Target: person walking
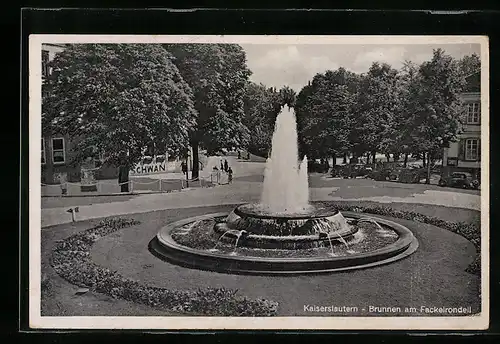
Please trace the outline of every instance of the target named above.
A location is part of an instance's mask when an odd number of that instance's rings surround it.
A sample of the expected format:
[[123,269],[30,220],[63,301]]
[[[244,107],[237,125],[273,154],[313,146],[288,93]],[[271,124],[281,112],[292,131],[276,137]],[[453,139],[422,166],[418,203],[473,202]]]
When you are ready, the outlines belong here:
[[232,182],[233,175],[233,171],[231,167],[229,167],[228,170],[228,183],[231,184]]
[[228,170],[228,166],[229,168],[228,163],[226,158],[224,161],[224,170],[227,174]]

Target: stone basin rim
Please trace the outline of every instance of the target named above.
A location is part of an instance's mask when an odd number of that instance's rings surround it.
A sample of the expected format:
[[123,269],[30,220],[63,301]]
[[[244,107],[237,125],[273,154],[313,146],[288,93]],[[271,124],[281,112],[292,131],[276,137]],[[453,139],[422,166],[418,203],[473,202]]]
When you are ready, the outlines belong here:
[[[362,260],[365,258],[370,258],[376,256],[384,256],[394,252],[395,255],[409,248],[413,248],[411,254],[418,247],[417,240],[408,228],[395,222],[370,215],[375,221],[388,226],[398,233],[399,237],[397,241],[391,244],[373,251],[353,254],[347,256],[325,257],[303,257],[285,258],[263,257],[237,256],[231,256],[214,252],[209,252],[193,248],[179,244],[171,237],[171,231],[180,226],[197,221],[216,218],[225,216],[229,213],[216,213],[192,217],[171,223],[163,227],[159,232],[156,237],[160,245],[172,250],[177,250],[195,256],[207,258],[219,259],[223,261],[232,261],[270,263],[280,263],[301,262],[305,263],[314,262],[342,262],[348,260]],[[351,218],[358,219],[367,215],[351,212],[342,212]]]

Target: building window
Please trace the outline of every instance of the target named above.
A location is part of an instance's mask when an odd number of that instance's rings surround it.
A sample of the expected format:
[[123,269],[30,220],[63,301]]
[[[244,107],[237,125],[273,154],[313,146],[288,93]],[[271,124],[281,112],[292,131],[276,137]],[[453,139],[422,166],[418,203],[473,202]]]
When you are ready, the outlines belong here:
[[465,143],[465,160],[471,160],[473,161],[478,160],[479,154],[479,140],[477,139],[467,139]]
[[480,103],[476,102],[472,103],[468,103],[467,106],[467,124],[479,124],[480,118]]
[[49,76],[50,72],[49,65],[48,67],[49,59],[49,52],[46,50],[42,50],[42,76],[45,77]]
[[46,163],[46,158],[45,145],[45,141],[43,137],[41,140],[41,163],[44,164]]
[[65,145],[64,138],[53,138],[52,141],[52,155],[53,163],[58,164],[66,163],[65,162]]

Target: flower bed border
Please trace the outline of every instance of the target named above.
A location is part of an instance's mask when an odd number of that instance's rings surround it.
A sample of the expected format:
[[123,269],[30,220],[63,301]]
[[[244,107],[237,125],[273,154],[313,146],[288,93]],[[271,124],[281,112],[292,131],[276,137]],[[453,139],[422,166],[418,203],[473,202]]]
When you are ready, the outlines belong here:
[[78,233],[67,238],[57,244],[52,253],[51,265],[59,275],[71,283],[112,297],[140,303],[174,312],[187,313],[211,316],[274,316],[277,312],[278,303],[272,300],[260,299],[250,299],[246,297],[236,296],[238,289],[216,288],[200,288],[196,290],[174,290],[144,285],[134,280],[121,276],[118,272],[109,270],[94,263],[91,258],[90,249],[95,242],[105,236],[124,228],[141,223],[132,219],[117,217],[111,217],[103,220],[96,226]]
[[467,267],[466,272],[480,276],[481,274],[481,223],[454,222],[443,220],[439,218],[425,215],[417,212],[395,210],[387,206],[369,206],[355,205],[339,202],[314,202],[317,203],[327,203],[338,208],[339,211],[348,211],[372,214],[419,222],[431,225],[445,229],[457,234],[469,240],[475,247],[477,251],[474,261]]

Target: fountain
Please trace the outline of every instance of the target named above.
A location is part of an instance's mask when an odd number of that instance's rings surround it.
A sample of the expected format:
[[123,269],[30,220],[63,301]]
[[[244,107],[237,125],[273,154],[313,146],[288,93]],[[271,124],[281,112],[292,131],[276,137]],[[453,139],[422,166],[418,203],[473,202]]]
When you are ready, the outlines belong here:
[[[329,204],[309,203],[307,156],[299,160],[296,120],[293,108],[282,108],[276,120],[270,157],[266,161],[262,194],[260,203],[239,205],[228,214],[224,213],[211,214],[183,220],[164,227],[150,243],[150,250],[158,256],[175,263],[192,267],[233,273],[280,274],[341,271],[384,264],[407,256],[416,250],[418,242],[407,228],[389,220],[372,217],[368,218],[359,214],[340,211]],[[191,223],[192,238],[188,240],[180,228]],[[380,234],[381,227],[385,233]],[[349,245],[350,240],[354,248]]]
[[334,231],[338,237],[348,236],[354,234],[354,229],[349,226],[339,211],[330,207],[320,207],[309,204],[309,194],[307,164],[307,156],[299,162],[298,146],[295,114],[291,108],[283,108],[277,117],[272,142],[271,154],[266,163],[261,203],[255,204],[247,204],[237,207],[228,217],[225,223],[218,224],[215,229],[218,233],[229,229],[242,230],[259,235],[270,236],[269,241],[264,237],[259,238],[261,242],[280,242],[278,246],[285,247],[291,245],[297,247],[296,236],[310,236],[309,240],[303,239],[300,246],[315,246],[318,241],[322,241],[321,233],[328,235]]
[[273,214],[288,213],[301,213],[307,211],[309,207],[307,164],[306,156],[300,164],[299,159],[298,152],[296,122],[294,112],[289,108],[281,111],[276,120],[275,129],[272,139],[272,145],[271,154],[266,163],[262,196],[260,207],[268,212]]

